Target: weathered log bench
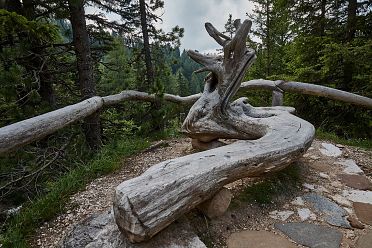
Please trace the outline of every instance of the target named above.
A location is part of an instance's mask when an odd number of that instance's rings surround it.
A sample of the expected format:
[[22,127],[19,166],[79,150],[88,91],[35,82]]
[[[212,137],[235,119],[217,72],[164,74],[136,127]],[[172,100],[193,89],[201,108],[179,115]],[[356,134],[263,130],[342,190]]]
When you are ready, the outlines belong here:
[[239,88],[245,72],[255,59],[254,51],[246,47],[245,41],[252,23],[246,20],[241,24],[239,20],[234,23],[237,29],[235,36],[231,39],[217,31],[211,24],[207,23],[206,28],[209,34],[223,47],[224,55],[204,55],[194,51],[189,51],[189,55],[196,61],[204,66],[200,71],[210,71],[205,83],[204,92],[192,107],[182,127],[183,132],[190,137],[197,143],[217,142],[219,138],[241,139],[232,144],[162,162],[151,167],[140,176],[121,183],[116,189],[113,206],[116,220],[120,230],[133,242],[140,242],[150,238],[184,214],[212,197],[221,190],[224,185],[242,178],[261,176],[266,173],[280,170],[299,158],[311,144],[314,136],[314,127],[306,121],[291,114],[295,109],[286,107],[253,108],[244,97],[229,103]]
[[152,167],[140,176],[124,182],[117,187],[114,202],[114,208],[116,221],[122,232],[126,233],[130,240],[136,242],[148,239],[166,227],[183,214],[194,208],[215,194],[225,185],[241,178],[257,176],[283,168],[300,157],[311,144],[314,133],[313,125],[284,111],[278,115],[257,120],[268,126],[268,133],[259,139],[250,141],[238,141],[230,145],[162,162]]

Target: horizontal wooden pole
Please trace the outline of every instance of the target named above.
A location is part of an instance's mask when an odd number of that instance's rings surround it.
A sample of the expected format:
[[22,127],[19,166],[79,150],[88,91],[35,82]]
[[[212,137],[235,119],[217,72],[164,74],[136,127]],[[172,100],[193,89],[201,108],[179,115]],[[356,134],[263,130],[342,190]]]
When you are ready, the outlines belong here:
[[[153,95],[143,92],[141,92],[133,90],[126,90],[118,94],[102,97],[104,102],[104,105],[107,106],[114,105],[124,101],[143,101],[154,102],[156,99],[155,95]],[[163,95],[163,100],[164,100],[175,103],[185,105],[189,104],[193,104],[201,95],[200,93],[184,97],[182,97],[177,95],[167,94],[167,93]]]
[[370,98],[347,92],[332,88],[319,85],[305,83],[299,82],[287,81],[274,81],[259,79],[257,80],[252,80],[242,83],[240,90],[242,91],[254,89],[277,90],[285,92],[289,92],[310,95],[324,97],[331,99],[353,104],[365,107],[372,110],[372,99]]
[[0,154],[8,152],[42,138],[59,130],[74,122],[82,119],[85,117],[90,115],[100,109],[103,105],[103,101],[101,97],[93,97],[76,104],[67,106],[63,108],[50,112],[28,119],[16,123],[0,128]]
[[[90,115],[105,106],[109,106],[117,104],[124,101],[142,101],[155,102],[155,96],[147,93],[131,90],[127,90],[118,94],[102,97],[96,96],[76,104],[67,106],[63,108],[38,116],[0,128],[0,154],[15,150],[16,148],[21,147],[55,132],[64,127],[74,122],[82,119]],[[248,81],[241,84],[240,91],[260,89],[271,90],[275,90],[326,97],[332,99],[350,103],[372,109],[372,99],[347,92],[323,86],[296,82],[272,81],[259,79]],[[164,94],[163,100],[183,105],[191,105],[199,98],[201,94],[196,94],[184,97],[170,94]]]

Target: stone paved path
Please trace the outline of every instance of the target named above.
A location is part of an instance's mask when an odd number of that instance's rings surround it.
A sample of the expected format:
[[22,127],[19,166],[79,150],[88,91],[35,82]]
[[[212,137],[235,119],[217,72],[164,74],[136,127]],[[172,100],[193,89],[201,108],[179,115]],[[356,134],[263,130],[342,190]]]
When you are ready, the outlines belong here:
[[[353,159],[348,158],[348,154],[343,154],[344,145],[338,147],[330,143],[322,142],[315,142],[303,157],[311,169],[312,176],[307,176],[303,186],[304,190],[288,204],[269,213],[270,217],[277,221],[272,232],[266,232],[262,241],[259,237],[263,235],[256,231],[249,231],[233,233],[228,239],[227,246],[231,248],[265,247],[269,248],[284,247],[281,242],[274,244],[272,240],[276,239],[275,229],[279,231],[285,238],[300,247],[333,248],[343,247],[372,248],[372,181],[363,171]],[[255,244],[247,239],[254,235],[260,242]],[[293,247],[292,243],[287,247]]]

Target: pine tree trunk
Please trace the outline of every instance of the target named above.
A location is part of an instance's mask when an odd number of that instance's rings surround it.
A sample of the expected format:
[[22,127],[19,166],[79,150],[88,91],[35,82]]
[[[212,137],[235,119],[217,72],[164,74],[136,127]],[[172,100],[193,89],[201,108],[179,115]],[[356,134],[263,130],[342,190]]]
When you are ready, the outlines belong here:
[[152,86],[153,88],[154,79],[154,75],[151,57],[151,54],[149,40],[147,25],[146,6],[145,0],[139,0],[140,6],[140,13],[141,17],[140,18],[143,37],[144,49],[145,58],[146,70],[147,81],[148,85],[148,89],[143,89],[141,90],[146,90],[148,91]]
[[[357,10],[357,0],[349,0],[348,3],[348,10],[347,21],[345,37],[345,42],[347,43],[352,41],[355,36],[356,28],[357,22],[356,24]],[[353,75],[353,62],[348,60],[349,59],[344,59],[343,72],[343,79],[341,84],[337,87],[341,90],[347,91],[351,91],[351,86]]]
[[266,77],[269,77],[271,74],[271,44],[270,29],[271,25],[270,20],[270,2],[268,1],[267,0],[265,4],[266,18],[266,46],[267,52],[266,56],[267,62],[266,73]]
[[[90,42],[86,26],[84,4],[84,0],[69,0],[70,18],[73,34],[73,40],[77,61],[78,79],[81,95],[83,100],[96,95],[96,93],[93,75],[93,66],[90,47]],[[99,112],[97,112],[84,119],[84,130],[87,142],[90,148],[94,150],[98,148],[101,144],[101,136]]]
[[322,0],[321,3],[321,11],[320,22],[319,29],[320,27],[319,34],[320,36],[324,36],[325,32],[325,27],[326,21],[325,17],[326,7],[326,0]]
[[[41,72],[39,76],[40,78],[40,88],[38,92],[40,94],[42,101],[46,102],[52,109],[55,109],[56,107],[56,100],[55,96],[52,82],[52,78],[50,74],[49,73]],[[47,70],[47,66],[45,65],[44,64],[44,69]]]

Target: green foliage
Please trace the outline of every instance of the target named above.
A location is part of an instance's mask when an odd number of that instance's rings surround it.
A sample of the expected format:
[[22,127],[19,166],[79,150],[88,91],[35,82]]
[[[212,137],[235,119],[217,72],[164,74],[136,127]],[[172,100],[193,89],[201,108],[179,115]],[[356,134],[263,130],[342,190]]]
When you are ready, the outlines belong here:
[[116,38],[113,43],[112,50],[107,53],[104,57],[102,62],[99,67],[101,75],[101,79],[98,85],[98,90],[104,94],[114,94],[127,89],[134,89],[136,84],[136,77],[134,68],[128,63],[131,58],[131,52],[128,48],[124,46],[123,40]]
[[228,35],[231,39],[235,33],[236,29],[234,26],[234,21],[232,17],[232,13],[231,15],[230,13],[227,21],[224,27],[225,27],[225,31],[223,33]]
[[55,40],[59,37],[57,27],[54,25],[40,21],[29,21],[25,17],[14,12],[10,12],[6,10],[0,9],[0,39],[9,45],[15,42],[18,40],[22,40],[22,47],[30,46],[33,42],[37,42],[40,44],[48,44],[50,41]]
[[[203,88],[203,78],[206,74],[194,74],[193,71],[201,67],[187,56],[185,50],[181,55],[178,47],[164,46],[154,46],[152,53],[155,75],[155,84],[146,92],[157,94],[159,100],[156,104],[144,103],[124,103],[120,105],[121,111],[108,111],[103,113],[104,127],[104,131],[105,135],[109,135],[121,133],[125,127],[121,124],[128,124],[128,119],[133,127],[132,131],[138,133],[145,135],[150,135],[153,131],[160,132],[168,128],[174,120],[178,118],[179,111],[186,112],[186,110],[178,106],[164,102],[161,98],[164,93],[174,94],[184,96],[201,92]],[[137,90],[143,89],[146,86],[144,78],[145,72],[145,65],[142,60],[135,59],[140,55],[140,50],[136,47],[132,48],[125,46],[125,39],[120,38],[116,38],[112,50],[105,55],[99,69],[101,73],[100,79],[98,83],[98,89],[101,95],[114,94],[121,91],[130,89]]]
[[49,184],[47,194],[32,202],[27,203],[22,209],[20,213],[8,221],[5,233],[0,236],[0,241],[4,247],[28,247],[26,239],[34,232],[36,227],[42,223],[51,219],[63,211],[68,201],[69,196],[81,189],[91,180],[100,176],[111,172],[118,169],[122,166],[121,162],[123,157],[129,156],[147,147],[149,143],[141,137],[129,137],[125,140],[116,140],[107,145],[87,164],[82,164],[65,175],[55,182]]
[[190,91],[188,82],[184,75],[180,72],[178,72],[176,76],[177,77],[178,85],[178,90],[179,88],[178,94],[181,96],[186,96],[190,95]]
[[[372,12],[368,11],[370,3],[357,4],[356,19],[353,19],[353,11],[349,9],[349,1],[345,1],[335,4],[331,1],[314,0],[308,1],[252,0],[256,4],[252,15],[248,15],[253,21],[255,41],[248,40],[250,46],[257,50],[257,58],[256,62],[246,75],[246,79],[263,78],[274,80],[290,80],[327,86],[369,97],[372,97],[372,59],[372,46],[370,33]],[[371,111],[363,108],[326,99],[286,93],[285,103],[296,108],[298,114],[318,127],[348,139],[353,138],[372,139],[371,127],[372,119]],[[249,95],[253,104],[269,104],[270,94],[259,93]]]
[[[188,108],[166,103],[162,99],[164,92],[184,96],[203,91],[205,73],[199,74],[192,73],[201,66],[190,59],[186,52],[179,49],[179,40],[184,30],[177,26],[169,33],[153,28],[159,19],[156,13],[164,5],[163,1],[146,1],[149,26],[151,54],[155,78],[152,85],[147,85],[138,7],[136,1],[85,1],[102,10],[120,15],[125,24],[106,21],[103,16],[91,15],[95,25],[88,25],[91,42],[92,57],[94,61],[94,75],[99,95],[115,94],[128,89],[145,91],[157,95],[157,103],[126,102],[101,112],[105,148],[91,161],[91,154],[86,148],[80,125],[74,125],[31,145],[20,151],[0,159],[1,186],[17,175],[26,175],[51,160],[52,155],[66,142],[66,137],[72,137],[69,145],[54,164],[37,177],[35,184],[40,193],[19,191],[7,198],[8,202],[26,205],[21,214],[9,221],[7,232],[1,237],[7,246],[22,247],[26,245],[25,239],[38,224],[53,217],[64,208],[66,198],[93,178],[109,172],[118,167],[120,158],[144,147],[146,142],[141,138],[115,142],[118,137],[129,137],[133,134],[158,138],[179,135],[179,128]],[[308,1],[254,0],[256,6],[252,16],[255,38],[247,41],[257,52],[257,61],[245,77],[247,79],[259,78],[292,80],[313,83],[342,89],[372,98],[372,66],[371,17],[370,4],[361,2],[358,6],[354,36],[349,23],[348,0],[335,4],[331,1],[312,0]],[[0,38],[1,42],[0,57],[0,127],[29,117],[80,101],[79,88],[77,84],[76,57],[69,44],[72,40],[72,29],[68,22],[69,10],[62,1],[30,1],[34,10],[26,10],[23,3],[15,13],[0,9]],[[326,99],[292,94],[286,94],[286,104],[296,107],[299,115],[321,128],[316,135],[350,144],[351,138],[360,137],[353,143],[370,148],[370,142],[372,126],[371,111]],[[246,190],[242,197],[268,203],[278,192],[286,190],[282,184],[287,180],[297,185],[296,172],[292,175],[275,176]],[[246,93],[253,106],[271,106],[271,92],[256,91]],[[231,14],[226,25],[226,32],[230,37],[234,31]],[[45,100],[45,84],[50,86],[49,96],[53,96],[56,102]],[[27,198],[34,200],[27,203]]]
[[0,9],[0,39],[2,42],[0,53],[0,109],[1,113],[0,124],[2,126],[18,120],[24,119],[32,115],[45,111],[45,106],[40,105],[40,96],[38,90],[40,87],[39,77],[37,69],[31,69],[35,53],[34,49],[35,43],[39,46],[48,46],[59,38],[58,30],[56,26],[42,21],[28,21],[25,17],[12,12]]

